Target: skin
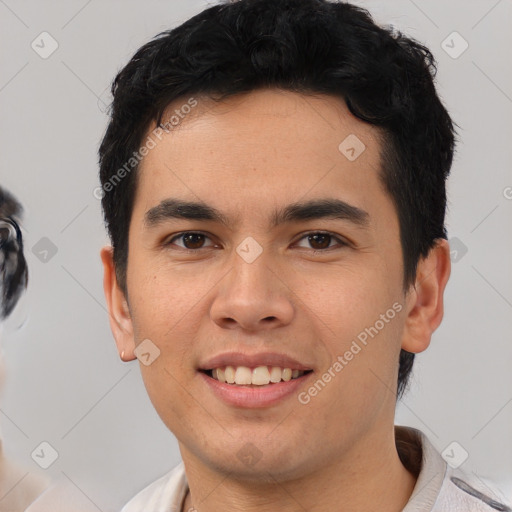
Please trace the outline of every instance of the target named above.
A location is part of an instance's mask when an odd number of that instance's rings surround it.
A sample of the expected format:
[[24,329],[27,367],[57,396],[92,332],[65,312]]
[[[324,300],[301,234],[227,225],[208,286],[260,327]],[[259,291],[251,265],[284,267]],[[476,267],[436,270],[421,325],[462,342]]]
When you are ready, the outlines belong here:
[[[419,262],[416,283],[403,293],[403,266],[398,219],[393,203],[379,180],[381,138],[378,129],[354,118],[340,99],[322,95],[313,97],[285,91],[260,90],[216,104],[204,100],[142,160],[130,228],[126,297],[117,285],[111,247],[103,247],[104,287],[115,342],[124,360],[135,359],[134,348],[148,337],[162,353],[150,366],[140,365],[147,392],[159,415],[178,440],[190,489],[183,510],[193,507],[202,512],[226,510],[255,511],[321,511],[343,503],[343,511],[400,511],[410,498],[416,479],[401,464],[395,447],[394,426],[399,348],[417,353],[426,349],[443,316],[443,294],[450,272],[449,246],[443,239]],[[347,351],[358,334],[378,320],[396,302],[403,309],[305,406],[294,395],[276,406],[257,409],[241,408],[225,404],[209,390],[197,370],[202,360],[226,351],[256,352],[276,351],[288,354],[314,370],[315,377],[299,391],[304,391]],[[269,229],[269,217],[274,210],[294,202],[322,198],[338,198],[369,213],[366,228],[342,219],[323,219],[295,222]],[[209,221],[173,219],[149,229],[144,222],[144,213],[169,197],[203,201],[222,211],[233,223],[231,228]],[[339,144],[352,133],[365,143],[367,149],[352,163],[338,149]],[[255,239],[264,250],[254,262],[248,264],[235,250],[248,235]],[[185,239],[172,237],[189,230],[203,232],[208,237],[187,247],[196,248],[194,255],[184,251]],[[236,453],[249,442],[262,454],[258,462],[249,466]],[[326,230],[347,243],[341,246],[335,237],[315,243],[306,235]]]

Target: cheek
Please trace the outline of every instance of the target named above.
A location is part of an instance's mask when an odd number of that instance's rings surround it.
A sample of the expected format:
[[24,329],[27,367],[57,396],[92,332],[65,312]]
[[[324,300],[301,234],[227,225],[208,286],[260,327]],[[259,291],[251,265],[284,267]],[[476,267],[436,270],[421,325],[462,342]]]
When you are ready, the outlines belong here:
[[145,269],[140,272],[133,272],[129,292],[132,319],[136,336],[136,341],[142,337],[154,338],[155,343],[160,344],[172,337],[172,332],[177,331],[181,332],[188,329],[192,322],[187,322],[194,314],[200,306],[200,299],[205,294],[199,278],[184,278],[177,272],[172,272],[168,269],[161,269]]
[[373,401],[378,397],[382,400],[394,384],[404,320],[402,313],[405,309],[399,288],[390,277],[382,274],[377,268],[373,271],[368,267],[358,272],[332,272],[330,280],[310,290],[306,295],[304,310],[314,324],[316,330],[320,335],[323,346],[330,356],[322,370],[331,373],[321,380],[332,382],[334,399],[357,409],[361,403],[361,399]]
[[319,319],[318,328],[328,333],[329,339],[342,341],[356,336],[361,330],[372,325],[390,308],[397,299],[397,291],[391,281],[383,278],[383,274],[377,265],[363,265],[347,267],[339,265],[316,273],[310,272],[308,277],[295,284],[295,289],[301,300],[313,314],[313,318]]

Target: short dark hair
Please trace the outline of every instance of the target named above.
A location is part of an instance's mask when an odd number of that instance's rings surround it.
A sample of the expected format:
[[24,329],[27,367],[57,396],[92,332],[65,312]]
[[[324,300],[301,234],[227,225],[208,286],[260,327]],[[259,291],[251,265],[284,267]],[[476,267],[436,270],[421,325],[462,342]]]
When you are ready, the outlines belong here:
[[8,192],[0,187],[0,319],[6,318],[12,311],[16,305],[22,292],[26,288],[28,281],[28,270],[23,251],[23,245],[22,234],[18,223],[22,213],[22,208],[20,203]]
[[[128,233],[137,181],[137,162],[131,158],[139,148],[152,122],[161,125],[164,112],[171,103],[190,94],[218,101],[228,97],[262,88],[276,88],[308,95],[337,95],[356,117],[379,128],[383,136],[380,177],[394,203],[399,221],[404,267],[403,285],[405,291],[415,280],[418,260],[427,255],[438,239],[447,238],[444,223],[446,203],[445,182],[451,168],[455,139],[454,125],[435,90],[436,63],[427,47],[391,28],[380,27],[374,23],[368,11],[345,2],[334,3],[326,0],[226,0],[203,11],[176,28],[161,33],[139,49],[130,61],[117,75],[112,84],[113,101],[110,112],[110,121],[99,149],[100,178],[103,191],[102,204],[107,228],[113,245],[116,274],[121,289],[126,293],[126,271],[128,252]],[[405,390],[414,360],[414,354],[402,350],[400,355],[397,397],[401,397]]]

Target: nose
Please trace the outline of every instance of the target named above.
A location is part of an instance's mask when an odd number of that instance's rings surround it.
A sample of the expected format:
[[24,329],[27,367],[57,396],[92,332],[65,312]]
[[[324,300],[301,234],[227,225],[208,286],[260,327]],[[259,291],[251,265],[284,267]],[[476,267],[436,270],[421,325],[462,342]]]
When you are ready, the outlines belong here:
[[294,306],[290,299],[292,292],[279,276],[279,272],[265,256],[265,250],[255,261],[248,263],[236,254],[232,270],[222,279],[216,295],[211,307],[210,314],[213,321],[222,328],[237,328],[249,331],[255,331],[280,327],[287,325],[292,321],[294,314]]

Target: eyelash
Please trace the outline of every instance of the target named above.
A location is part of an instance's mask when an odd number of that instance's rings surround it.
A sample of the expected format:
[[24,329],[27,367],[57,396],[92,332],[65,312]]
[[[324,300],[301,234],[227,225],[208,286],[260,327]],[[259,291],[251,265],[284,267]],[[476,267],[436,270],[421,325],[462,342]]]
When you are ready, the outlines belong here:
[[[314,235],[324,235],[330,237],[338,242],[338,248],[349,246],[349,243],[345,241],[334,233],[326,231],[312,231],[304,234],[296,243],[309,236]],[[186,235],[194,234],[203,235],[207,238],[210,238],[206,233],[198,231],[185,231],[187,232],[182,232],[174,236],[163,244],[164,247],[169,248],[175,240],[182,238]],[[196,253],[201,250],[210,248],[212,247],[202,247],[198,249],[191,249],[184,247],[178,246],[180,250],[189,253]],[[333,249],[333,247],[328,247],[324,249],[312,249],[313,254],[324,253],[328,251]]]

